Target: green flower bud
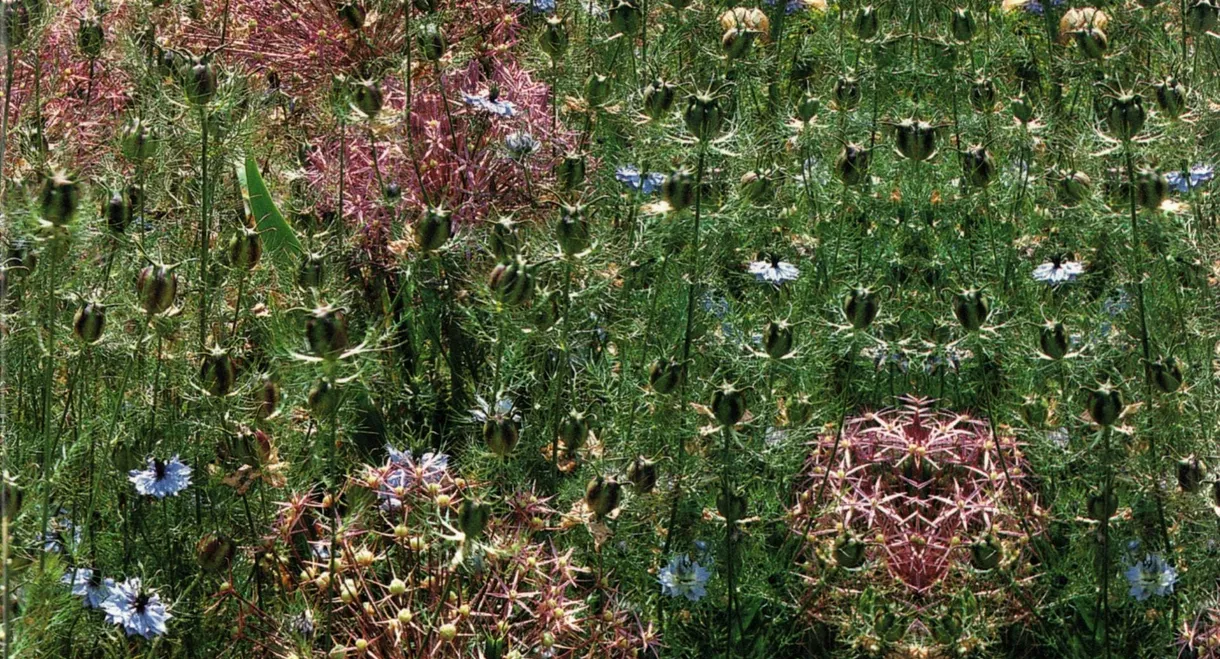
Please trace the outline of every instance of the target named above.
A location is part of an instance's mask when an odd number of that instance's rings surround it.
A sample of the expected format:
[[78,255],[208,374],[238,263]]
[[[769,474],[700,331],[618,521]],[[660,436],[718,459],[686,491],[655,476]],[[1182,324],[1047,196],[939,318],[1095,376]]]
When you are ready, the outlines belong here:
[[1032,104],[1026,96],[1022,94],[1011,100],[1010,105],[1010,109],[1015,119],[1024,124],[1028,124],[1034,118],[1034,109]]
[[796,105],[796,116],[803,122],[808,122],[816,115],[820,108],[820,100],[811,94],[805,93]]
[[975,146],[964,151],[963,156],[966,178],[970,185],[977,187],[986,187],[991,183],[996,173],[996,165],[994,159],[984,146]]

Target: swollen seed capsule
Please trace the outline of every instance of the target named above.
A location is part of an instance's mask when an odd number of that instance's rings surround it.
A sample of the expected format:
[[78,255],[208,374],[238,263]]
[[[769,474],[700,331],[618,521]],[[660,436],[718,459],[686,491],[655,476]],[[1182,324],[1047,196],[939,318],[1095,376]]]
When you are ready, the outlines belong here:
[[725,31],[722,36],[721,43],[721,47],[727,59],[732,60],[739,59],[747,55],[750,50],[757,32],[743,27],[734,27]]
[[452,236],[451,211],[438,207],[428,207],[416,225],[415,230],[416,240],[421,249],[425,251],[438,251]]
[[971,289],[956,295],[952,305],[955,316],[966,331],[976,331],[980,329],[988,317],[990,310],[988,302],[980,290]]
[[376,118],[383,105],[383,98],[379,87],[376,82],[367,80],[356,83],[352,92],[352,103],[358,110],[371,120]]
[[1202,34],[1214,30],[1220,20],[1220,8],[1211,0],[1195,0],[1187,10],[1186,19],[1187,24],[1191,31],[1197,34]]
[[206,533],[198,542],[196,546],[196,559],[199,566],[204,570],[210,572],[221,572],[228,569],[236,552],[236,545],[232,540],[222,533]]
[[311,413],[318,419],[325,419],[330,417],[337,409],[339,401],[339,393],[333,382],[324,378],[318,380],[313,386],[309,392],[307,400]]
[[1175,78],[1171,77],[1155,86],[1156,99],[1159,109],[1171,119],[1176,119],[1182,115],[1186,108],[1187,91]]
[[726,384],[714,393],[711,404],[712,411],[717,421],[726,426],[733,426],[740,422],[744,415],[746,404],[742,392]]
[[1078,30],[1073,33],[1074,38],[1078,48],[1082,54],[1091,59],[1101,59],[1104,55],[1108,48],[1108,39],[1106,35],[1102,30],[1094,27]]
[[676,98],[676,85],[658,78],[652,81],[643,91],[643,113],[651,119],[656,120],[671,111]]
[[873,39],[878,33],[880,28],[880,24],[878,16],[874,8],[870,5],[865,6],[857,9],[853,22],[853,28],[857,38],[863,41],[867,41]]
[[95,17],[81,17],[76,35],[78,49],[85,58],[92,60],[100,57],[104,44],[104,32],[103,27],[99,19]]
[[652,390],[663,395],[673,392],[681,381],[682,375],[682,367],[677,363],[662,359],[656,361],[650,366],[649,381]]
[[1192,454],[1178,462],[1176,472],[1179,487],[1186,493],[1193,493],[1198,492],[1206,476],[1206,469],[1204,465],[1197,457]]
[[971,546],[971,564],[974,569],[981,571],[989,571],[998,567],[1003,557],[1003,547],[993,536],[989,535]]
[[1182,386],[1183,374],[1175,359],[1170,356],[1152,363],[1149,367],[1149,372],[1153,383],[1161,393],[1168,394],[1175,392]]
[[82,341],[91,345],[99,342],[105,326],[106,316],[106,306],[93,302],[85,302],[76,313],[73,325],[74,334]]
[[896,125],[896,149],[901,156],[917,161],[925,161],[934,156],[937,150],[936,145],[936,128],[924,121],[915,119],[906,119]]
[[971,41],[976,31],[976,22],[970,10],[961,7],[954,9],[951,19],[951,33],[954,39],[961,43],[965,43]]
[[206,391],[212,396],[221,397],[228,395],[231,391],[236,379],[236,365],[226,350],[215,348],[203,357],[200,370],[200,378]]
[[846,144],[835,162],[835,172],[839,179],[847,186],[857,185],[867,180],[871,154],[870,150],[860,145],[854,144]]
[[595,73],[590,75],[586,81],[585,88],[585,99],[590,107],[599,107],[604,104],[609,95],[611,86],[608,76]]
[[528,301],[532,294],[534,286],[534,278],[526,262],[519,257],[515,262],[498,264],[492,271],[489,278],[489,289],[504,303],[512,305],[518,305]]
[[820,100],[816,97],[806,92],[796,105],[796,116],[803,122],[808,122],[816,115],[820,108]]
[[716,501],[717,507],[717,511],[730,525],[742,519],[746,516],[747,508],[747,501],[745,497],[738,493],[726,493],[722,491],[717,497]]
[[150,265],[142,269],[137,278],[137,295],[140,306],[146,312],[152,315],[160,314],[170,309],[175,301],[177,286],[177,277],[169,268],[159,265]]
[[506,262],[510,260],[519,252],[522,241],[522,236],[517,224],[511,217],[500,217],[493,225],[490,235],[489,247],[492,254],[501,262]]
[[990,112],[994,109],[998,94],[994,82],[989,78],[983,77],[975,80],[971,88],[969,97],[971,106],[977,111],[982,112]]
[[63,172],[56,172],[45,180],[41,196],[41,210],[43,219],[55,226],[62,226],[68,223],[76,212],[79,200],[79,190],[77,184]]
[[138,118],[132,118],[124,127],[120,138],[122,152],[127,159],[135,162],[139,162],[153,154],[155,150],[156,140],[149,128]]
[[1100,492],[1094,491],[1087,496],[1086,503],[1086,507],[1089,517],[1094,520],[1099,521],[1113,517],[1118,508],[1118,496],[1114,491],[1110,491],[1107,497]]
[[555,165],[555,173],[556,179],[565,191],[575,190],[584,182],[586,173],[586,162],[584,154],[575,153],[566,155],[563,159]]
[[618,508],[621,498],[621,485],[614,479],[598,475],[587,483],[584,501],[588,509],[597,518],[603,518],[611,513],[614,509]]
[[1062,359],[1068,352],[1069,344],[1066,330],[1063,324],[1059,322],[1049,322],[1040,330],[1039,341],[1039,349],[1043,355],[1052,360]]
[[445,36],[440,27],[434,24],[426,24],[420,28],[417,38],[418,45],[425,58],[434,62],[438,61],[444,56],[448,44]]
[[628,480],[639,494],[647,494],[653,491],[658,479],[657,464],[641,455],[636,457],[627,469],[626,475]]
[[780,359],[791,353],[794,340],[794,334],[790,325],[782,321],[771,321],[764,330],[763,337],[763,345],[768,355],[775,359]]
[[253,270],[258,264],[261,258],[263,248],[260,234],[255,230],[247,228],[241,228],[230,240],[227,251],[228,261],[231,267],[241,270]]
[[1142,104],[1142,97],[1138,95],[1127,94],[1112,99],[1106,115],[1107,126],[1115,137],[1124,140],[1129,140],[1141,131],[1146,119],[1146,113]]
[[966,178],[970,185],[977,187],[986,187],[992,182],[996,172],[996,165],[994,159],[988,150],[982,146],[975,146],[966,150],[963,154]]
[[638,31],[641,21],[641,9],[634,0],[619,0],[609,11],[610,21],[615,33],[631,37]]
[[1092,190],[1092,179],[1082,171],[1075,170],[1063,174],[1059,177],[1056,185],[1061,201],[1066,205],[1075,205],[1091,196]]
[[484,442],[492,453],[498,457],[505,458],[510,454],[515,447],[519,439],[519,432],[516,422],[510,418],[490,418],[484,424],[482,433]]
[[568,33],[561,17],[553,15],[546,19],[546,27],[540,35],[539,43],[543,51],[553,60],[557,60],[566,52],[569,42]]
[[856,78],[848,76],[844,76],[837,79],[833,89],[833,99],[840,110],[850,110],[855,108],[860,102],[862,93]]
[[1094,422],[1102,426],[1111,426],[1118,420],[1123,409],[1123,401],[1119,392],[1107,384],[1097,389],[1087,392],[1088,398],[1088,411]]
[[844,313],[852,327],[857,330],[862,330],[868,328],[879,313],[879,303],[874,294],[868,288],[857,288],[848,295],[844,304]]
[[1156,209],[1168,198],[1169,186],[1166,177],[1158,172],[1147,170],[1143,170],[1137,175],[1135,189],[1136,200],[1139,206],[1149,209]]
[[328,305],[324,305],[314,310],[307,319],[305,328],[306,336],[310,350],[314,355],[328,359],[333,359],[348,348],[348,339],[346,317],[342,311]]
[[563,442],[567,455],[572,456],[586,443],[590,430],[590,424],[588,418],[580,412],[573,410],[560,422],[558,434],[558,438]]
[[743,197],[752,203],[763,204],[773,201],[774,189],[774,178],[771,173],[767,172],[750,171],[743,174],[739,181]]
[[688,130],[697,138],[704,141],[708,140],[719,134],[723,123],[723,117],[719,101],[715,96],[704,94],[695,94],[688,97],[683,119]]
[[187,72],[185,84],[188,97],[191,103],[197,106],[205,106],[209,104],[217,90],[217,74],[211,64],[200,59],[195,59]]
[[670,174],[662,184],[662,196],[672,209],[679,212],[687,208],[694,203],[696,191],[695,180],[688,170],[679,170]]
[[474,540],[480,537],[490,518],[491,510],[491,505],[465,500],[459,510],[458,517],[458,525],[468,540]]
[[865,544],[849,534],[844,534],[835,541],[833,551],[833,558],[839,567],[849,570],[858,569],[865,561]]
[[1015,119],[1023,124],[1027,124],[1034,118],[1034,110],[1033,106],[1027,97],[1023,93],[1010,101],[1010,109]]
[[130,221],[132,215],[131,208],[122,194],[116,191],[109,199],[104,210],[104,214],[107,220],[107,226],[112,233],[119,234],[123,234]]
[[591,241],[591,226],[582,206],[578,205],[561,207],[560,217],[556,227],[556,237],[565,256],[572,257],[589,249]]
[[254,405],[256,417],[260,419],[266,419],[272,416],[278,408],[280,400],[280,388],[278,384],[272,377],[264,375],[260,384],[254,391]]
[[325,276],[324,260],[320,254],[311,253],[305,255],[298,271],[298,276],[297,281],[299,286],[304,289],[318,289],[322,286]]

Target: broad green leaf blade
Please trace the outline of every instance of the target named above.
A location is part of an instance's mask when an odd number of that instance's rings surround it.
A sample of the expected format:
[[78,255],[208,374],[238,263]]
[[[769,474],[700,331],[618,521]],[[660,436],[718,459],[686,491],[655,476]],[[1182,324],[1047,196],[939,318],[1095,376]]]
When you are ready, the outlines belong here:
[[249,199],[250,209],[256,220],[256,227],[262,236],[265,247],[275,256],[283,255],[289,250],[298,255],[302,253],[302,247],[293,230],[277,209],[262,178],[255,160],[247,155],[244,167],[243,177]]

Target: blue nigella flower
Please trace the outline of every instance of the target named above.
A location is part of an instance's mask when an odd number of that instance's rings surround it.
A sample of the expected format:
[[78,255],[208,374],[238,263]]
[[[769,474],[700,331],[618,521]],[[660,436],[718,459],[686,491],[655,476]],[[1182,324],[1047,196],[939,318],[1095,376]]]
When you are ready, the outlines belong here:
[[707,594],[706,585],[711,573],[697,562],[692,561],[688,555],[680,555],[673,558],[661,571],[659,579],[663,594],[673,597],[684,597],[690,601],[697,602]]
[[[785,12],[787,15],[791,15],[805,9],[806,7],[804,0],[787,0],[785,7]],[[779,0],[765,0],[765,3],[769,6],[775,6]]]
[[399,451],[387,445],[389,456],[389,469],[383,478],[378,494],[384,508],[393,509],[401,507],[402,503],[398,495],[399,488],[406,489],[418,483],[428,484],[438,483],[446,472],[449,458],[446,454],[429,452],[425,453],[417,461],[410,450]]
[[[1024,5],[1023,9],[1029,13],[1040,16],[1044,13],[1044,7],[1040,0],[1030,0]],[[1051,0],[1050,4],[1053,7],[1058,7],[1063,4],[1063,0]]]
[[511,133],[505,137],[505,145],[508,150],[511,157],[519,160],[531,155],[539,150],[541,146],[539,142],[529,133],[519,131]]
[[1184,176],[1181,171],[1167,172],[1165,176],[1170,188],[1181,193],[1186,193],[1198,187],[1214,178],[1214,167],[1207,165],[1196,165],[1190,168],[1188,176]]
[[556,7],[556,0],[511,0],[512,4],[527,6],[531,10],[537,13],[550,13],[554,11]]
[[73,545],[79,545],[81,538],[81,530],[74,526],[66,511],[61,508],[56,517],[49,519],[49,527],[45,535],[40,532],[37,536],[43,547],[43,551],[51,553],[58,553],[63,550],[66,538],[72,538]]
[[1127,311],[1131,308],[1131,299],[1129,294],[1123,289],[1118,289],[1114,295],[1103,302],[1102,307],[1103,312],[1112,317],[1115,317]]
[[650,195],[659,190],[666,178],[665,174],[654,172],[643,176],[637,167],[630,165],[624,165],[617,168],[615,174],[616,180],[622,183],[630,189],[637,192],[641,192],[646,195]]
[[1153,595],[1162,596],[1172,594],[1178,577],[1177,570],[1166,562],[1159,554],[1148,554],[1143,560],[1129,567],[1125,573],[1126,578],[1131,586],[1129,594],[1138,601],[1144,601]]
[[83,598],[83,603],[86,608],[100,608],[109,597],[111,592],[115,587],[114,579],[108,578],[102,579],[100,573],[88,568],[68,569],[61,579],[61,583],[69,585],[74,596]]
[[1055,285],[1073,281],[1085,271],[1081,263],[1073,261],[1065,261],[1057,257],[1048,262],[1041,264],[1034,269],[1032,277],[1037,281]]
[[139,578],[134,577],[110,589],[110,597],[101,605],[108,622],[122,626],[128,636],[140,635],[148,639],[166,632],[166,622],[171,616],[158,594],[143,589]]
[[476,108],[498,116],[504,118],[510,118],[514,116],[516,109],[514,104],[510,101],[497,99],[493,100],[487,95],[479,95],[463,93],[463,98],[466,103]]
[[749,263],[748,270],[760,282],[768,283],[778,286],[784,283],[796,280],[799,276],[800,272],[798,268],[790,263],[781,261],[777,256],[768,261],[757,261]]
[[190,485],[191,468],[181,462],[176,455],[167,462],[156,458],[148,458],[148,467],[143,470],[130,470],[129,479],[140,494],[162,498],[175,495]]

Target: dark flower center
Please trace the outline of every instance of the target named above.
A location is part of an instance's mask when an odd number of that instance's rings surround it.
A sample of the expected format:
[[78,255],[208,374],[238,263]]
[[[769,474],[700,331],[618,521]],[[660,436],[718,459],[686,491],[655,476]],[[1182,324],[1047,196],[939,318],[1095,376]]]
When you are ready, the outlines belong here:
[[151,597],[147,594],[141,591],[135,599],[134,604],[134,608],[137,613],[142,614],[144,613]]
[[166,476],[166,465],[161,459],[156,459],[154,462],[154,469],[155,477],[157,481],[163,480]]

